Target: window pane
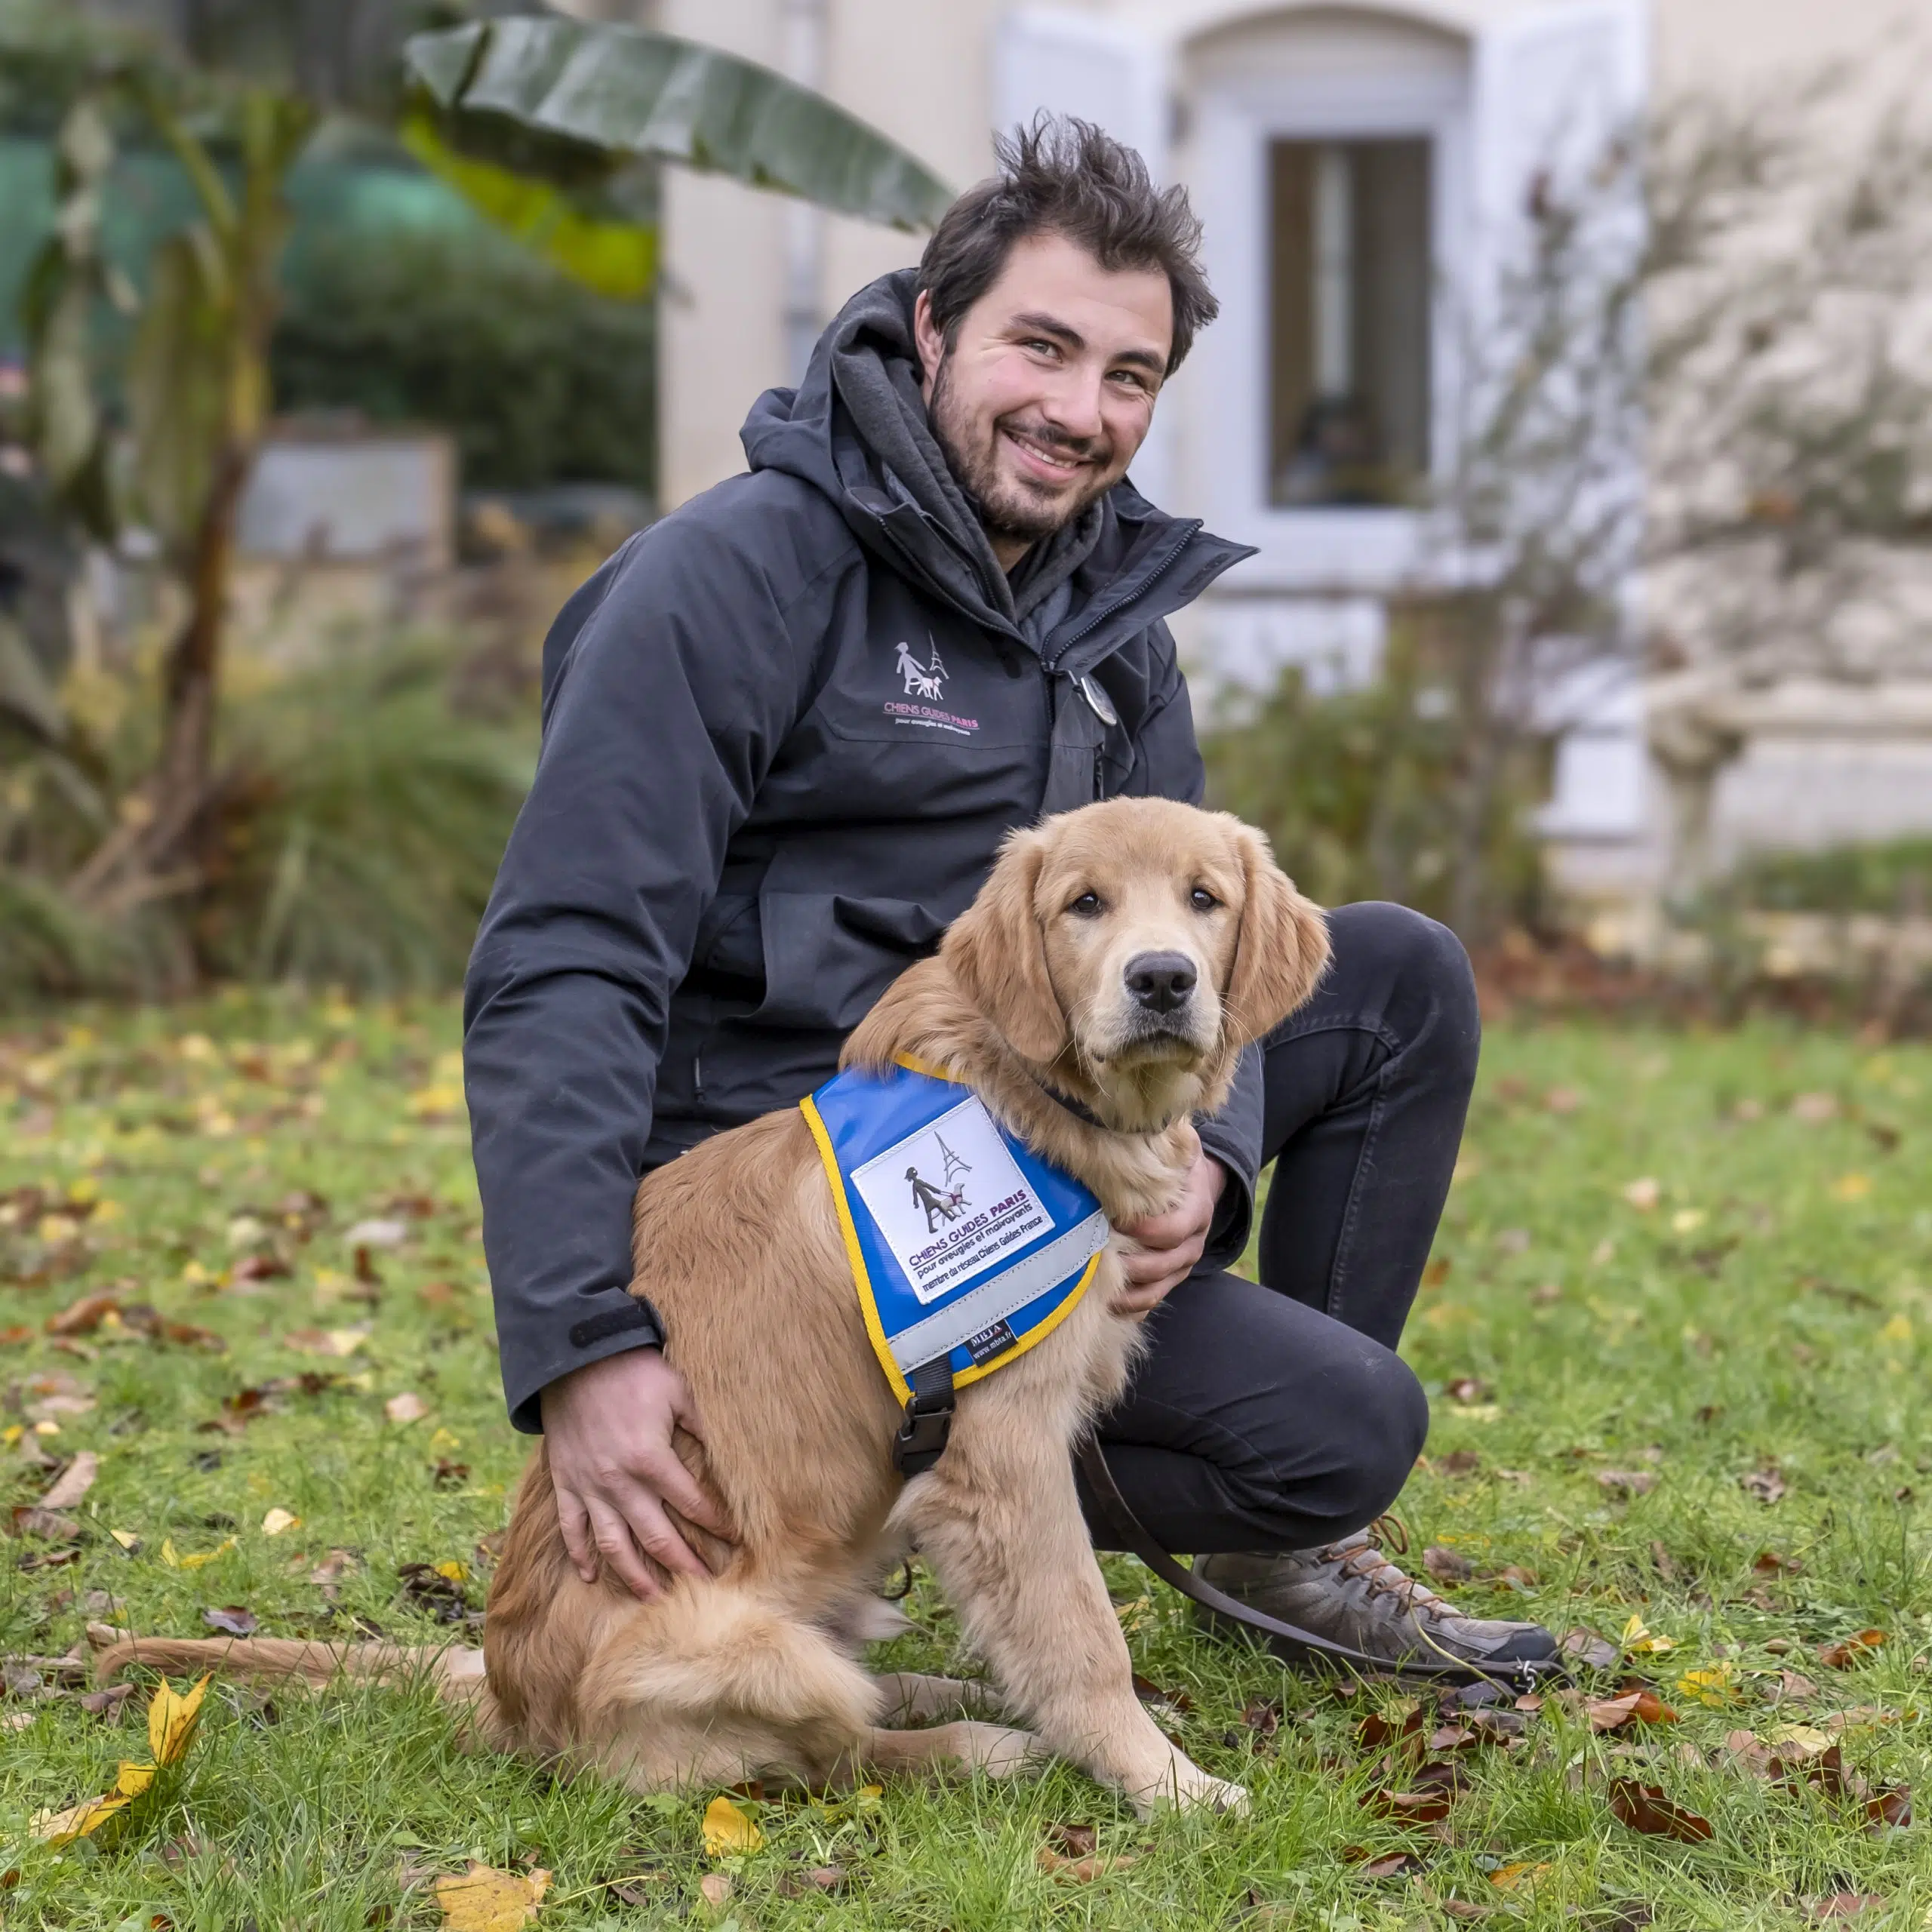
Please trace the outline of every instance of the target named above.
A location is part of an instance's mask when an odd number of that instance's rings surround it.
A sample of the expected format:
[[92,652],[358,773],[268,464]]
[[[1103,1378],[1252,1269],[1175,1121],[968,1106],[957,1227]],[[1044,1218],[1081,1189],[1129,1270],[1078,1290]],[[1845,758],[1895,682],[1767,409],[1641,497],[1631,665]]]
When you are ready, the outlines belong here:
[[1274,142],[1270,149],[1270,500],[1276,507],[1397,504],[1410,500],[1429,461],[1430,143],[1420,139]]

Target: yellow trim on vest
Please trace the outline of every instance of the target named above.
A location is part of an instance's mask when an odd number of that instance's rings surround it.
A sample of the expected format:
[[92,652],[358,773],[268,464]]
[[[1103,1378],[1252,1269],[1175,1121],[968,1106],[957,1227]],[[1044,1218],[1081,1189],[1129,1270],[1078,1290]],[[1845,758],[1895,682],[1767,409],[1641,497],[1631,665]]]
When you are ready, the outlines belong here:
[[[808,1095],[798,1103],[826,1172],[866,1331],[875,1354],[901,1404],[911,1400],[912,1391],[893,1355],[877,1313],[875,1298],[833,1143],[812,1098]],[[1051,1315],[1001,1355],[954,1374],[955,1389],[969,1386],[1020,1356],[1054,1332],[1078,1306],[1092,1283],[1106,1250],[1104,1246],[1090,1257],[1077,1284]],[[910,1071],[960,1086],[965,1084],[937,1066],[909,1054],[895,1055],[895,1063]]]
[[955,1085],[964,1085],[955,1076],[937,1064],[907,1054],[894,1055],[894,1063],[903,1069]]
[[902,1404],[911,1399],[912,1390],[894,1360],[879,1320],[863,1253],[831,1137],[810,1095],[798,1103],[828,1178],[836,1214],[867,1331],[874,1352]]

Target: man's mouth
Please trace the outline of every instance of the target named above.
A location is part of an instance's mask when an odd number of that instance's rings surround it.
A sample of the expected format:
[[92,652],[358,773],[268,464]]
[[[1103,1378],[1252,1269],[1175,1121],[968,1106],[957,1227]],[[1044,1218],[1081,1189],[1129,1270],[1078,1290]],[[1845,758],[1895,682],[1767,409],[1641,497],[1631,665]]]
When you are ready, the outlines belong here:
[[1011,427],[1002,426],[1001,432],[1019,457],[1023,470],[1041,480],[1058,483],[1070,480],[1092,463],[1091,458],[1038,440]]

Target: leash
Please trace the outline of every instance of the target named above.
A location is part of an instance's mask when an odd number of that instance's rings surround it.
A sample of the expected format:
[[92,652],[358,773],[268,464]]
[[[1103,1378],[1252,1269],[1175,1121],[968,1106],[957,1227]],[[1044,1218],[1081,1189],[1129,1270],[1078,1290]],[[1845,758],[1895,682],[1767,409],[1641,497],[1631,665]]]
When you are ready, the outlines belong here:
[[1076,1460],[1090,1484],[1103,1516],[1129,1551],[1163,1581],[1198,1605],[1260,1633],[1286,1640],[1300,1648],[1378,1677],[1390,1675],[1491,1684],[1500,1690],[1533,1689],[1541,1678],[1566,1673],[1561,1660],[1524,1660],[1486,1669],[1450,1653],[1423,1628],[1420,1617],[1411,1612],[1416,1632],[1444,1661],[1391,1663],[1254,1610],[1211,1585],[1163,1549],[1134,1515],[1118,1487],[1097,1443],[1090,1437],[1076,1451]]

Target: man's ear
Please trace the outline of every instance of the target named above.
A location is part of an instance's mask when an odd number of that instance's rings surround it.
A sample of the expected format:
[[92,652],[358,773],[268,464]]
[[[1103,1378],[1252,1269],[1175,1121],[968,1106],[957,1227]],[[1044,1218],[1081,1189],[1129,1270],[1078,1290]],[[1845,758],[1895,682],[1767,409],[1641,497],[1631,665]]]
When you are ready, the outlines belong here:
[[1275,862],[1266,838],[1254,828],[1236,821],[1235,835],[1244,872],[1245,893],[1235,958],[1224,998],[1229,1032],[1242,1045],[1262,1037],[1311,997],[1328,961],[1331,943],[1321,909],[1297,892]]
[[1023,829],[1008,836],[988,881],[968,910],[948,928],[940,952],[961,990],[1022,1057],[1044,1065],[1057,1059],[1069,1043],[1071,1032],[1048,972],[1043,928],[1035,908],[1035,896],[1046,851],[1045,840],[1038,832]]

